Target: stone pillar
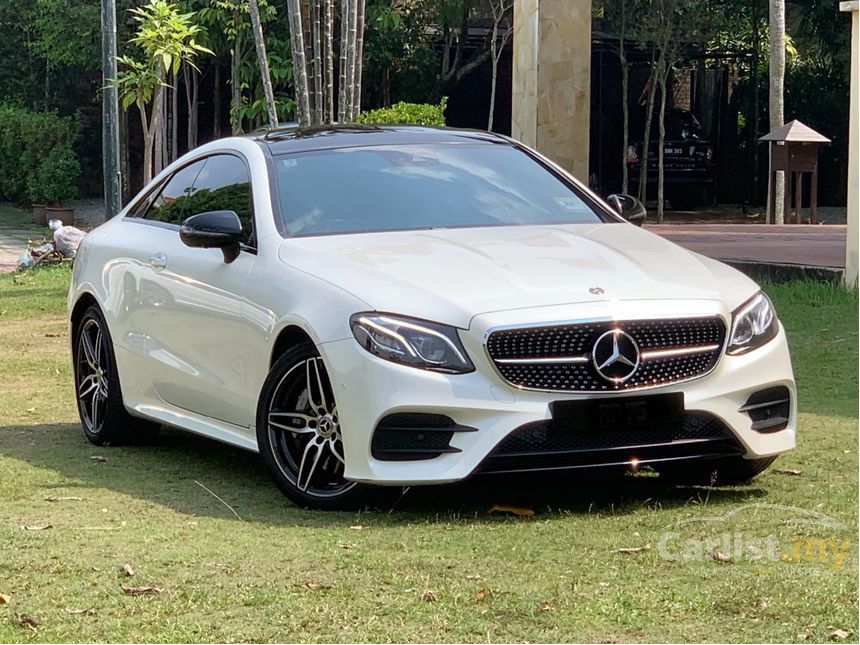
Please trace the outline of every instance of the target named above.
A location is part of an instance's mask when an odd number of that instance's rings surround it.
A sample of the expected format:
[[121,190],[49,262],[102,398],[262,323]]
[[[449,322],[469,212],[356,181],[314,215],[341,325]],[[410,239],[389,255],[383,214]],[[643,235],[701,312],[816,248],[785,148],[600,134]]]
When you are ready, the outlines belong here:
[[845,286],[852,288],[858,284],[858,238],[860,231],[857,224],[860,217],[860,201],[858,201],[858,186],[860,179],[860,120],[860,90],[858,78],[860,74],[860,56],[858,52],[860,45],[860,3],[855,0],[840,2],[840,10],[850,12],[852,23],[849,122],[849,154],[847,192],[847,220],[845,270],[843,277]]
[[536,149],[570,172],[583,183],[588,183],[590,111],[591,0],[514,0],[513,70],[512,93],[512,137]]

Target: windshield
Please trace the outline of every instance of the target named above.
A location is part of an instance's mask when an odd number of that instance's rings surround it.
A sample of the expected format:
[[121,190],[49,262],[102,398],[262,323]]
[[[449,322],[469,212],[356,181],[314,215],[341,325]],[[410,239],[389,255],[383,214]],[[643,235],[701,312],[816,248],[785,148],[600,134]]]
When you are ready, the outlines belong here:
[[593,208],[566,183],[524,152],[508,144],[427,144],[355,147],[275,156],[276,173],[282,217],[287,232],[292,235],[370,232],[392,230],[539,224],[586,223],[613,221]]

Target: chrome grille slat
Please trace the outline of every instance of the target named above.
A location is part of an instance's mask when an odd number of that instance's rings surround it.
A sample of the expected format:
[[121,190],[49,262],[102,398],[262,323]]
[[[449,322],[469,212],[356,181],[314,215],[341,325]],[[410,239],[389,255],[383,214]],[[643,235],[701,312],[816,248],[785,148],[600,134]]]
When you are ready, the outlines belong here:
[[[725,324],[719,316],[696,318],[593,322],[496,330],[490,333],[486,342],[487,351],[496,368],[505,379],[517,387],[540,390],[589,392],[620,391],[663,386],[703,376],[714,368],[722,351],[726,332]],[[635,374],[621,384],[605,380],[595,370],[590,357],[594,343],[602,334],[611,329],[622,329],[636,340],[642,361]]]

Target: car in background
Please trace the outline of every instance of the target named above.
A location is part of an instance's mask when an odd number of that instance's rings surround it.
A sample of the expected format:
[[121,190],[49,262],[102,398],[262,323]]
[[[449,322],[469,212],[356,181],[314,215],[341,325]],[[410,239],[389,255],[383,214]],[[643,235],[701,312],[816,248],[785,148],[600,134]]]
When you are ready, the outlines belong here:
[[[706,137],[701,125],[692,112],[670,109],[665,116],[664,167],[664,178],[665,194],[672,208],[678,210],[690,210],[712,201],[715,175],[714,144]],[[631,185],[637,186],[643,159],[644,114],[638,113],[631,118],[631,142],[627,148],[626,157]],[[648,195],[655,194],[658,175],[658,157],[659,135],[658,120],[655,115],[649,134],[647,177]]]

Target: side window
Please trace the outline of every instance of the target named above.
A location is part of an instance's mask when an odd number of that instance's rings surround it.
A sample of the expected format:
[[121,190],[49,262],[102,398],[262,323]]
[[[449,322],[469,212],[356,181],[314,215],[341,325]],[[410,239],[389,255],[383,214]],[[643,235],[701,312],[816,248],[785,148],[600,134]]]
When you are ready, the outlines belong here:
[[208,157],[205,165],[197,177],[193,187],[193,192],[188,201],[193,214],[208,211],[231,210],[237,213],[242,224],[242,242],[254,246],[253,225],[253,204],[250,178],[244,162],[236,156],[223,154]]
[[148,219],[166,222],[177,225],[194,213],[189,207],[194,190],[194,184],[195,180],[205,164],[206,160],[201,160],[185,167],[176,172],[168,181],[160,193],[151,204],[144,217]]

